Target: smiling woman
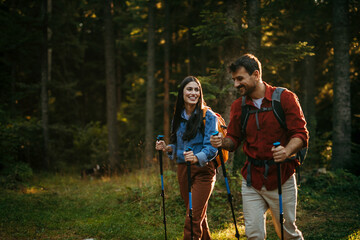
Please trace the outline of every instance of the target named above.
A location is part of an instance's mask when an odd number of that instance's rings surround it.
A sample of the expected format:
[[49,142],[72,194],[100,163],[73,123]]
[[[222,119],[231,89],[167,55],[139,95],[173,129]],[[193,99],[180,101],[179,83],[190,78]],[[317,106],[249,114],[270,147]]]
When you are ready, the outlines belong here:
[[[167,145],[163,140],[157,141],[156,145],[156,149],[168,152],[170,159],[174,159],[178,164],[177,171],[177,175],[180,188],[180,192],[186,206],[187,212],[185,220],[184,239],[210,239],[210,233],[207,221],[207,211],[208,201],[215,185],[216,175],[216,170],[214,160],[218,150],[210,145],[210,135],[216,131],[217,121],[215,113],[207,109],[203,97],[201,85],[198,79],[192,76],[188,76],[182,82],[178,90],[178,97],[176,102],[171,131],[171,144]],[[205,121],[202,120],[205,115]]]

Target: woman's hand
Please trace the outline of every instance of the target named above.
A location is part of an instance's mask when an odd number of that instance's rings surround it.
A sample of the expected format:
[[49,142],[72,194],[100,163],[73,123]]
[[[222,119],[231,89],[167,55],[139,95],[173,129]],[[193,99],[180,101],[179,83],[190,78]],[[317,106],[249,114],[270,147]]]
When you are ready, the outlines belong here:
[[186,151],[182,154],[184,154],[184,158],[186,162],[190,162],[192,164],[196,164],[198,162],[198,158],[194,155],[193,151]]
[[159,151],[159,150],[161,151],[172,152],[172,147],[168,145],[167,146],[164,140],[159,140],[161,141],[156,141],[156,145],[155,149]]
[[163,140],[159,140],[155,142],[157,143],[156,144],[155,149],[159,151],[159,150],[161,151],[165,151],[166,145],[165,141]]

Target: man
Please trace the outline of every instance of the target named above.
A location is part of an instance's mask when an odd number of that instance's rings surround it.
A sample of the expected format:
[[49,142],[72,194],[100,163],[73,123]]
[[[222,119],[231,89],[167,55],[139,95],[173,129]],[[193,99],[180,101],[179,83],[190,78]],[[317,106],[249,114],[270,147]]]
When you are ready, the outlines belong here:
[[[276,232],[279,237],[281,227],[279,218],[279,203],[276,163],[281,163],[281,177],[284,218],[284,239],[303,239],[302,233],[297,228],[295,222],[296,218],[297,188],[295,174],[295,169],[299,164],[299,160],[291,158],[302,148],[307,146],[309,137],[304,116],[298,100],[295,94],[288,90],[282,91],[280,103],[285,114],[287,129],[281,126],[272,109],[272,95],[276,88],[262,81],[262,71],[260,61],[254,56],[246,53],[228,67],[234,81],[234,87],[238,89],[241,95],[245,97],[245,104],[249,106],[249,110],[261,109],[262,110],[249,115],[245,130],[242,130],[242,96],[232,103],[230,114],[230,122],[228,126],[226,137],[221,136],[211,136],[211,144],[215,147],[221,147],[233,152],[244,140],[243,149],[247,157],[245,164],[241,171],[244,180],[242,184],[242,195],[246,237],[250,239],[266,239],[266,211],[270,209]],[[281,142],[280,146],[273,148],[273,142]]]

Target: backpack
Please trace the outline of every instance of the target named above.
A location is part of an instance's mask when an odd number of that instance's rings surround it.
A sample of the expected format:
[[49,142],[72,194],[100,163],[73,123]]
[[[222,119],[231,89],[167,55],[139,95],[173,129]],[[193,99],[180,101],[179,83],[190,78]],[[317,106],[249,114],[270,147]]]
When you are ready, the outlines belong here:
[[[249,115],[254,113],[257,114],[260,112],[270,111],[274,111],[273,112],[276,118],[282,127],[287,131],[287,127],[285,119],[285,114],[281,105],[281,100],[280,102],[282,92],[287,88],[285,88],[277,87],[273,93],[272,96],[272,107],[268,108],[264,108],[253,110],[249,110],[249,106],[245,104],[245,96],[242,97],[242,104],[241,127],[242,136],[243,140],[245,137],[246,127],[249,116]],[[306,157],[308,149],[309,148],[305,147],[303,148],[297,152],[295,159],[298,159],[300,162],[300,166],[302,165]],[[301,168],[297,167],[296,171],[298,174],[298,182],[300,182],[300,169]]]
[[[214,112],[217,118],[217,126],[219,133],[220,133],[224,136],[226,136],[227,132],[226,127],[227,129],[225,121],[221,115],[215,112]],[[227,161],[229,157],[229,153],[227,150],[223,149],[221,149],[224,163],[227,162]],[[207,110],[211,110],[211,108],[209,107],[205,107],[205,108],[203,111],[203,115],[204,127],[206,123],[206,119],[205,118]],[[219,154],[215,157],[217,165],[216,167],[219,167],[221,164],[221,162]]]

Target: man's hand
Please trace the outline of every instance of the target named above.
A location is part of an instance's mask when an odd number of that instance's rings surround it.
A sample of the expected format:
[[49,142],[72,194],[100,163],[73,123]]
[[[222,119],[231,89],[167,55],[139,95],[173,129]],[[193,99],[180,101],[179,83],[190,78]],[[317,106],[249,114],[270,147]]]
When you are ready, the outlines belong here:
[[280,145],[280,146],[275,147],[273,146],[271,150],[273,153],[273,157],[275,162],[281,162],[285,161],[288,157],[288,155],[285,148],[284,147]]
[[210,140],[211,145],[216,148],[222,147],[222,144],[223,140],[222,142],[223,137],[221,133],[218,133],[220,134],[213,136],[215,135],[211,135]]
[[296,153],[302,148],[303,144],[302,140],[299,138],[295,138],[297,137],[293,138],[292,138],[286,146],[286,147],[281,146],[281,145],[276,147],[272,147],[271,151],[273,152],[273,157],[275,162],[282,162]]

